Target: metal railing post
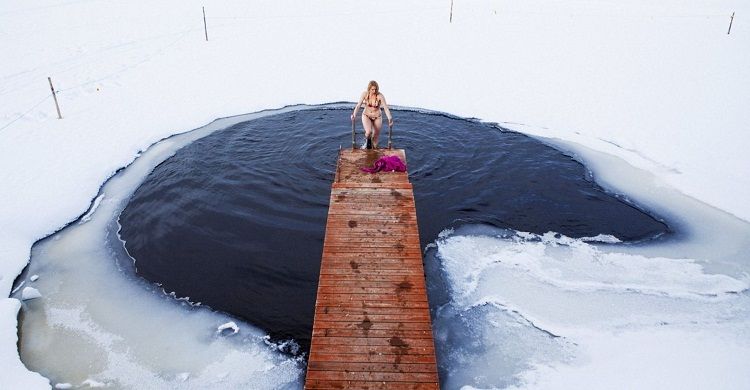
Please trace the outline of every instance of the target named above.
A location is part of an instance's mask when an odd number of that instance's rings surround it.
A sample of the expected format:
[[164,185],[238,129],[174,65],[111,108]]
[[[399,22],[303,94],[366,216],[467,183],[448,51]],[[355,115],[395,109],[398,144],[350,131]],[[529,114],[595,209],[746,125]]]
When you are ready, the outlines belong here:
[[355,124],[356,120],[352,119],[352,148],[353,150],[356,149],[356,139]]
[[389,150],[392,149],[392,133],[393,125],[389,124],[388,144],[388,148]]
[[340,182],[340,168],[342,153],[342,145],[340,145],[337,159],[336,166],[336,170],[335,174],[336,182]]

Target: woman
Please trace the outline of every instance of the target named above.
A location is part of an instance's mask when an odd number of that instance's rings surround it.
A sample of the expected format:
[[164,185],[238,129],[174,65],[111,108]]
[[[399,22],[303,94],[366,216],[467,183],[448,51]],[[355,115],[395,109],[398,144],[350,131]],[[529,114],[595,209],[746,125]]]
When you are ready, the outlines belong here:
[[379,87],[377,82],[373,80],[368,83],[367,90],[362,93],[351,117],[352,122],[354,121],[360,106],[365,105],[362,116],[362,120],[365,132],[366,140],[361,149],[377,148],[380,131],[382,127],[382,123],[381,106],[384,110],[388,118],[389,127],[393,125],[393,119],[385,99],[384,95],[379,92]]

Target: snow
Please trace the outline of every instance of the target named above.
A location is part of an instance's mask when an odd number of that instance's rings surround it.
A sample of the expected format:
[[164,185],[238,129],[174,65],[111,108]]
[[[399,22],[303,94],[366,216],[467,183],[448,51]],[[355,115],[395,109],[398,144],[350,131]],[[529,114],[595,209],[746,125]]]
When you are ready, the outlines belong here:
[[20,360],[16,351],[18,339],[16,331],[16,327],[15,320],[21,307],[21,302],[15,299],[4,299],[0,301],[0,319],[2,319],[0,331],[0,351],[4,352],[0,356],[0,364],[3,368],[3,374],[0,378],[3,388],[19,388],[26,389],[49,388],[50,384],[48,380],[37,373],[29,372]]
[[[722,274],[710,274],[694,260],[644,256],[624,253],[616,246],[603,250],[581,240],[537,236],[523,233],[500,237],[488,230],[485,235],[465,234],[459,229],[455,234],[438,240],[438,254],[448,280],[451,297],[449,304],[439,310],[436,321],[441,323],[456,317],[458,325],[436,327],[436,344],[461,343],[461,339],[451,340],[452,334],[463,334],[473,342],[445,350],[442,361],[447,362],[448,372],[442,379],[446,388],[474,387],[481,388],[494,387],[502,382],[504,388],[553,389],[599,388],[618,389],[700,389],[704,388],[745,389],[750,383],[750,376],[744,367],[750,354],[750,296],[747,292],[750,285],[747,272],[741,280]],[[471,324],[462,330],[460,323]]]
[[[730,294],[737,294],[750,287],[749,281],[741,281],[725,275],[705,274],[702,266],[690,259],[674,259],[655,257],[650,258],[622,253],[606,253],[583,241],[566,237],[556,238],[549,234],[541,236],[526,233],[513,236],[508,249],[497,251],[494,240],[476,242],[482,238],[459,236],[452,240],[450,247],[473,248],[473,256],[461,256],[462,261],[454,263],[457,268],[448,270],[448,275],[457,279],[451,282],[464,293],[454,295],[454,300],[461,300],[463,294],[472,294],[487,267],[506,267],[561,290],[572,290],[584,292],[633,292],[664,297],[692,298]],[[451,257],[445,248],[441,247],[441,255]],[[488,251],[476,251],[485,247]]]
[[36,288],[30,287],[25,287],[22,291],[21,295],[21,299],[25,301],[42,297],[42,294]]
[[29,280],[32,282],[34,282],[38,280],[39,279],[39,275],[32,275]]
[[25,281],[21,281],[11,292],[11,294],[15,294],[18,291],[24,286],[26,282]]
[[106,387],[107,385],[106,383],[100,382],[92,379],[88,379],[84,381],[83,381],[81,385],[83,386],[87,386],[93,388],[97,388]]
[[98,208],[105,196],[105,194],[101,194],[94,200],[93,204],[87,214],[80,218],[79,224],[80,223],[85,223],[91,220],[91,217],[93,214]]
[[234,321],[230,321],[230,322],[225,323],[217,327],[217,333],[220,334],[225,330],[230,329],[232,330],[231,335],[237,334],[240,330],[236,323]]
[[[20,332],[26,335],[18,344],[25,366],[57,382],[79,383],[86,378],[93,378],[109,386],[125,388],[245,388],[251,385],[260,388],[294,387],[303,373],[299,360],[282,354],[266,345],[265,333],[249,324],[243,324],[244,333],[237,337],[218,337],[214,334],[217,324],[233,322],[236,318],[190,302],[188,298],[166,291],[158,284],[151,284],[135,275],[134,263],[116,233],[119,228],[117,219],[132,194],[154,168],[184,146],[216,130],[263,115],[251,114],[220,120],[194,131],[172,137],[149,148],[136,161],[107,181],[100,191],[108,196],[92,209],[87,222],[73,224],[34,246],[27,274],[46,273],[50,276],[40,279],[36,286],[45,292],[46,299],[31,302],[26,305]],[[186,378],[178,373],[193,373]]]
[[[750,99],[749,2],[736,0],[668,1],[627,0],[588,2],[557,0],[456,2],[449,25],[449,3],[384,1],[355,5],[343,0],[313,3],[287,0],[255,2],[229,1],[207,5],[209,42],[204,37],[200,2],[171,0],[154,3],[137,1],[84,2],[8,0],[0,5],[0,81],[0,296],[9,297],[14,282],[29,260],[31,245],[91,210],[101,184],[157,140],[202,126],[216,118],[296,104],[355,100],[370,79],[377,79],[390,104],[426,108],[499,123],[522,132],[616,156],[652,175],[650,186],[665,186],[746,221],[750,220],[749,147]],[[609,328],[588,332],[590,365],[529,369],[524,374],[549,387],[568,388],[584,383],[594,388],[636,379],[608,369],[622,363],[606,359]],[[684,280],[670,271],[673,261],[655,261],[671,282],[632,273],[612,282],[658,292],[664,282],[667,293],[688,296],[708,291],[712,294],[745,282],[735,272],[713,280],[703,276],[715,266],[730,267],[730,260],[704,264],[693,256]],[[0,299],[0,388],[50,388],[49,381],[23,367],[16,351],[18,299]],[[703,361],[714,360],[714,367],[736,368],[729,357],[748,353],[742,343],[723,352],[709,347],[726,329],[712,337],[695,326],[666,336],[663,349],[652,347],[640,352],[657,354],[678,343],[679,336],[695,335],[695,347],[706,347]],[[689,374],[700,370],[674,352],[669,378],[678,386],[692,383]],[[702,373],[704,379],[749,381],[719,369]],[[630,330],[610,343],[624,343],[635,338],[648,343],[651,334]],[[58,121],[46,77],[52,76],[64,119]],[[657,374],[638,376],[631,387],[656,387]],[[595,171],[615,188],[622,178],[607,176],[608,166]],[[590,276],[596,288],[609,273]],[[731,35],[726,34],[731,13],[736,12]],[[700,248],[732,251],[703,243]],[[632,192],[647,186],[625,186]],[[599,382],[579,382],[597,377]]]

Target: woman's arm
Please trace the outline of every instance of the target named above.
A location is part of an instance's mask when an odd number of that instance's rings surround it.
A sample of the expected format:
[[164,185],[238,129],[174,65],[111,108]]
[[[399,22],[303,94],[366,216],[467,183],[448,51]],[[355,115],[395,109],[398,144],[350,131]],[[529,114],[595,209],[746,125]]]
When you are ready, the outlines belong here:
[[393,119],[388,106],[385,97],[381,93],[380,97],[383,104],[383,107],[388,118],[389,126],[392,126],[393,124]]
[[354,121],[356,117],[358,110],[360,107],[365,97],[365,94],[367,93],[366,91],[361,94],[361,95],[356,106],[355,107],[353,112],[351,116],[351,120]]

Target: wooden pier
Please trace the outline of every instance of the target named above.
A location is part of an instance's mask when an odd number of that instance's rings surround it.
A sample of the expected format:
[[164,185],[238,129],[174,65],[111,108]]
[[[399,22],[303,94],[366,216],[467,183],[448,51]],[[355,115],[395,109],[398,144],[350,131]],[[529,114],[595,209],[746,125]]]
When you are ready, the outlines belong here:
[[331,194],[321,266],[310,354],[305,389],[439,389],[438,378],[413,192],[407,173],[392,172],[371,174],[359,171],[361,167],[370,166],[381,156],[395,154],[406,162],[404,150],[343,150],[340,155]]

